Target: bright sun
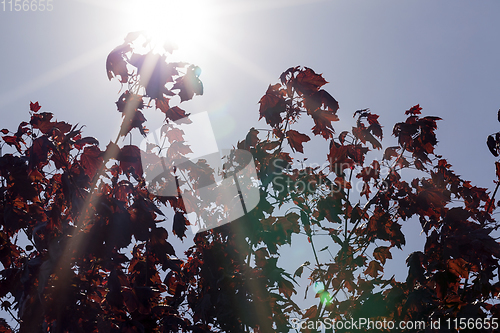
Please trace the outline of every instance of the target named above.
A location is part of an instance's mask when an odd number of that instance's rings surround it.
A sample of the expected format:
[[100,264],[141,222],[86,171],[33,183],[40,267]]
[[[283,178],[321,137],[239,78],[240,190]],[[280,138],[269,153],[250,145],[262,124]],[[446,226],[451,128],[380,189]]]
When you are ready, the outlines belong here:
[[127,19],[130,26],[130,31],[144,31],[157,43],[162,45],[164,42],[172,43],[178,47],[177,56],[188,57],[185,60],[189,61],[196,49],[210,38],[214,20],[210,18],[211,12],[208,0],[130,0],[127,10],[128,17]]

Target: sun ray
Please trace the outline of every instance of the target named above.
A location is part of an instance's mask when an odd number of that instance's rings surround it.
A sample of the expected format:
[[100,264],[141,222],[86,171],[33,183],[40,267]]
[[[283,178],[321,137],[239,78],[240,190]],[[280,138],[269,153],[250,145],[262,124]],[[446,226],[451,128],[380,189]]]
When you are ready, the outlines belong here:
[[25,96],[27,96],[41,88],[45,87],[79,70],[92,63],[101,59],[103,55],[119,43],[119,39],[117,40],[113,39],[74,58],[26,82],[19,86],[4,93],[0,94],[0,108],[16,101]]

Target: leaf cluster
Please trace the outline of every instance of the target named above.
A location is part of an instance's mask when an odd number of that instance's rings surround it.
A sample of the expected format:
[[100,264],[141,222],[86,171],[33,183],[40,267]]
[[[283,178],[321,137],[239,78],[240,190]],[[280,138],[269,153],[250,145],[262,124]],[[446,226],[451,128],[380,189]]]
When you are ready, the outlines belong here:
[[[21,123],[15,132],[3,129],[2,144],[14,151],[0,156],[0,264],[0,295],[3,309],[11,314],[19,324],[14,328],[0,320],[1,332],[289,332],[291,318],[345,320],[363,318],[400,321],[500,316],[500,308],[494,300],[500,293],[498,278],[500,246],[492,234],[499,228],[493,217],[495,196],[456,175],[447,160],[436,154],[438,117],[422,116],[419,104],[406,111],[404,120],[394,125],[392,133],[398,145],[383,149],[383,128],[378,115],[367,109],[355,111],[356,125],[336,136],[332,122],[339,121],[337,100],[322,88],[328,82],[308,67],[291,67],[280,76],[280,83],[270,85],[260,101],[259,113],[269,127],[268,131],[252,129],[235,147],[252,153],[259,181],[260,200],[257,206],[236,221],[194,235],[194,244],[180,258],[171,242],[171,233],[183,241],[189,224],[186,206],[199,212],[199,223],[221,220],[232,214],[223,203],[224,187],[214,201],[206,201],[196,191],[212,184],[219,175],[228,180],[243,171],[246,162],[237,149],[227,154],[223,170],[213,170],[206,160],[188,161],[189,146],[184,142],[183,131],[171,122],[191,123],[187,113],[178,106],[170,106],[175,95],[181,103],[203,93],[199,67],[166,60],[173,49],[168,45],[161,54],[142,33],[131,33],[106,59],[107,78],[117,78],[127,88],[115,104],[123,117],[119,136],[102,149],[95,138],[83,136],[82,128],[57,120],[51,112],[42,112],[39,102],[30,104],[30,120]],[[419,223],[426,240],[424,249],[410,254],[407,260],[408,274],[405,282],[383,276],[394,252],[404,247],[408,235],[402,234],[403,223]],[[154,107],[166,115],[161,138],[168,145],[149,144],[145,150],[119,142],[135,128],[146,136],[144,109]],[[312,134],[330,142],[323,154],[328,167],[308,166],[297,158],[297,152],[305,155],[310,136],[293,128],[303,115],[313,120]],[[280,260],[281,252],[302,236],[310,246],[310,259],[288,271]],[[312,285],[318,302],[307,309],[300,309],[295,300],[304,292],[305,296]],[[416,169],[421,177],[406,180],[400,171],[406,168]],[[498,144],[488,137],[488,146],[495,156]],[[307,271],[308,285],[302,287],[298,282]],[[149,180],[145,175],[152,172],[158,176]],[[368,160],[374,154],[381,154],[379,159]],[[363,187],[357,194],[355,181]],[[30,243],[21,246],[21,236]],[[141,42],[148,47],[140,53]]]

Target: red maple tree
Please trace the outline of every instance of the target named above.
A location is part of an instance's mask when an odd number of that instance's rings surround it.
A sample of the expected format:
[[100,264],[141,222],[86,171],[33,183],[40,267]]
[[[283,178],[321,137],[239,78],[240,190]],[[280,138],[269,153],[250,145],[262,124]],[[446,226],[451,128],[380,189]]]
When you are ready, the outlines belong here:
[[[168,60],[168,53],[138,52],[135,45],[143,36],[135,32],[109,54],[106,65],[108,78],[115,78],[128,87],[115,104],[124,117],[118,138],[102,149],[95,138],[83,136],[82,129],[56,119],[52,113],[45,112],[38,102],[30,104],[30,121],[22,122],[16,131],[2,130],[2,141],[15,151],[0,156],[0,211],[2,215],[0,234],[0,294],[3,309],[18,322],[13,329],[4,318],[0,322],[0,332],[289,332],[292,318],[319,322],[327,320],[346,321],[361,318],[391,321],[440,321],[443,325],[461,317],[486,331],[494,331],[493,323],[500,313],[496,300],[500,290],[498,279],[500,246],[492,234],[499,227],[492,214],[496,207],[493,195],[456,175],[443,157],[435,154],[438,117],[422,116],[419,104],[405,111],[406,120],[394,125],[393,133],[399,144],[385,149],[380,160],[366,161],[369,150],[382,151],[383,130],[377,116],[367,109],[354,112],[357,126],[336,136],[333,123],[338,120],[339,103],[323,88],[327,80],[309,68],[291,67],[280,76],[280,83],[270,85],[260,102],[259,114],[270,127],[268,131],[252,129],[236,148],[252,152],[259,179],[260,201],[258,206],[236,221],[195,235],[194,244],[180,260],[169,239],[174,236],[185,239],[188,222],[185,202],[207,208],[206,216],[225,213],[204,205],[203,199],[189,194],[175,173],[182,170],[195,188],[213,180],[214,170],[203,160],[175,168],[175,159],[190,152],[181,132],[171,122],[190,118],[179,106],[171,106],[173,96],[179,96],[181,103],[203,93],[199,67]],[[146,136],[144,108],[156,108],[165,114],[164,134],[169,143],[166,173],[157,187],[175,186],[177,196],[155,196],[144,176],[147,166],[141,163],[141,153],[153,157],[154,145],[143,151],[135,145],[121,145],[119,140],[135,129]],[[383,278],[384,267],[395,249],[405,245],[402,223],[413,223],[417,217],[426,236],[425,247],[407,258],[408,276],[406,281]],[[303,117],[311,117],[314,123],[311,133],[330,142],[324,154],[329,168],[296,166],[296,153],[306,153],[310,136],[292,128]],[[307,237],[313,259],[288,272],[279,262],[281,246],[291,244],[298,234]],[[314,284],[322,286],[316,292],[318,303],[304,310],[295,303],[298,289]],[[318,236],[326,234],[337,249],[328,261],[319,261],[317,245]],[[421,171],[423,177],[404,180],[398,170],[410,167]],[[488,148],[498,157],[498,135],[488,137]],[[361,199],[354,199],[353,181],[362,181]],[[310,285],[300,286],[295,279],[302,276],[308,268]],[[25,235],[30,245],[20,245],[19,235]],[[318,331],[306,325],[301,331]],[[439,331],[428,326],[421,331]],[[169,230],[159,224],[167,220]],[[343,328],[335,331],[356,331]]]

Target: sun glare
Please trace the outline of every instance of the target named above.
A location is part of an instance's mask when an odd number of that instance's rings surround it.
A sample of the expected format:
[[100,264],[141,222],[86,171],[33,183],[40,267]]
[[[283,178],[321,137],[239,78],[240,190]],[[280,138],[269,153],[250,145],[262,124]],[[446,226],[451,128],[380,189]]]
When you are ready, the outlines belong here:
[[190,61],[197,49],[204,42],[210,39],[210,34],[213,27],[214,20],[210,19],[210,10],[209,1],[197,0],[130,0],[128,10],[128,22],[130,25],[130,31],[145,31],[152,39],[156,44],[161,45],[165,43],[170,43],[177,46],[177,56],[187,57],[186,61]]

